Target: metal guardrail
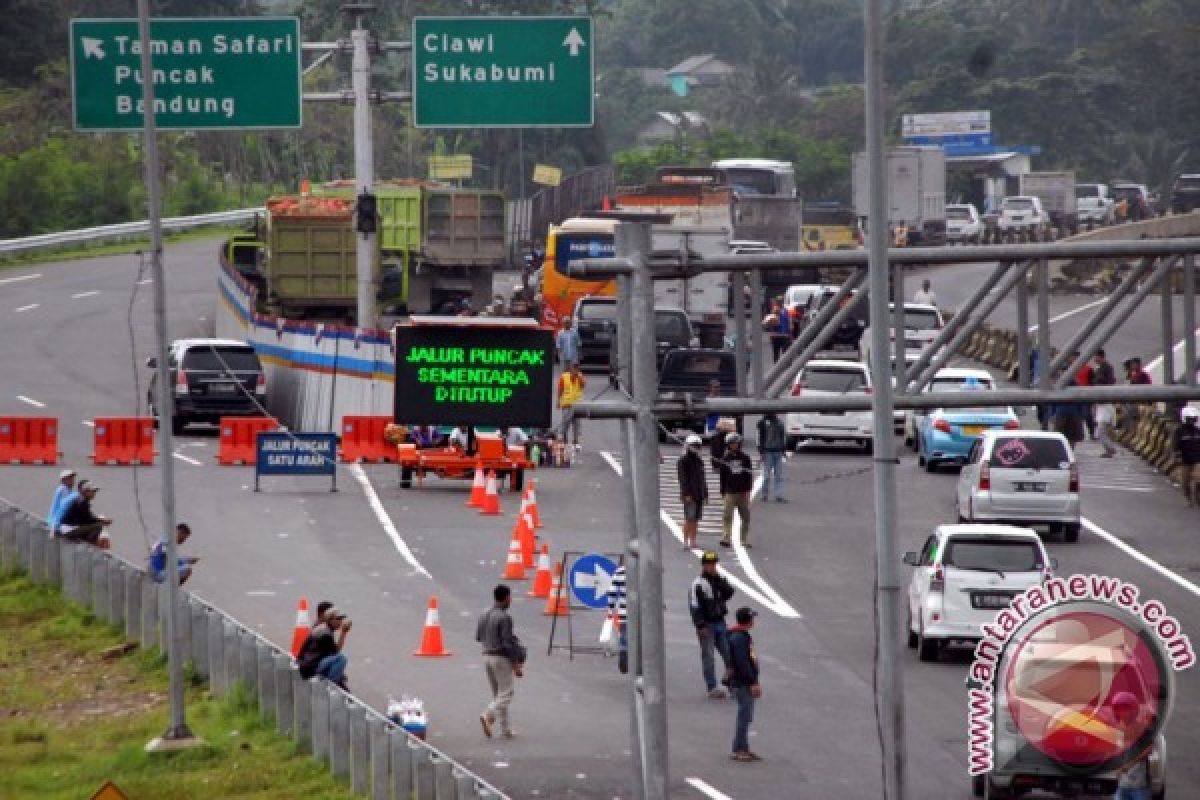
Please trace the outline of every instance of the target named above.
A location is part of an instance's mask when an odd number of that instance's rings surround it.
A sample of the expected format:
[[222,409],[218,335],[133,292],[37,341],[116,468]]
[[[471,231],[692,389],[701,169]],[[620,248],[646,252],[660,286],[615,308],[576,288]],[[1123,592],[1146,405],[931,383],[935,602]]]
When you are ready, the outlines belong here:
[[[411,735],[357,697],[324,680],[306,680],[297,672],[291,655],[212,604],[187,591],[179,591],[179,643],[196,673],[207,679],[214,696],[225,696],[240,684],[257,704],[263,720],[274,720],[277,733],[295,741],[299,749],[328,766],[336,777],[348,778],[353,792],[381,800],[508,800],[504,794],[436,748]],[[103,621],[124,629],[126,639],[146,649],[165,649],[166,586],[150,580],[143,569],[106,551],[50,536],[45,521],[0,498],[0,570],[22,569],[36,582],[60,587],[65,597],[89,608]]]
[[[0,240],[0,257],[16,255],[75,244],[116,241],[149,234],[149,221],[139,221],[44,234],[15,239]],[[236,210],[162,219],[162,228],[166,233],[213,225],[232,224],[252,220],[256,215],[264,212],[264,208],[249,208]]]

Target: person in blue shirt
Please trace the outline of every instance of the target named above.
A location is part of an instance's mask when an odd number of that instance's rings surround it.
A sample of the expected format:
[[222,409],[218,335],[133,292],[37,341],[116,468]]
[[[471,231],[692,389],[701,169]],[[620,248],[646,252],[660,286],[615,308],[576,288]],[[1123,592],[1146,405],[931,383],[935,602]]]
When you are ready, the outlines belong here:
[[[148,565],[148,573],[154,582],[163,583],[166,579],[167,543],[165,537],[152,548]],[[188,579],[192,573],[192,567],[199,559],[195,557],[179,557],[177,561],[177,567],[179,571],[179,585],[182,586]],[[185,523],[179,523],[176,527],[176,545],[182,546],[191,535],[190,527]]]
[[564,317],[563,326],[556,338],[556,349],[560,364],[565,368],[570,364],[579,362],[581,355],[581,341],[579,333],[573,326],[572,317]]
[[51,534],[55,533],[69,504],[75,491],[76,471],[69,469],[60,472],[60,482],[56,487],[48,515],[47,521]]

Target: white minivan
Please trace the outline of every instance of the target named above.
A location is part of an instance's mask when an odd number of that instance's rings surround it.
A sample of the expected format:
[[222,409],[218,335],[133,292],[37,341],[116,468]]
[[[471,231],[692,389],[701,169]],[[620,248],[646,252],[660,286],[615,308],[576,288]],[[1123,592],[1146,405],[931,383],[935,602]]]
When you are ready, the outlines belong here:
[[[809,411],[788,413],[786,419],[786,443],[789,450],[794,449],[801,440],[829,441],[850,441],[858,444],[869,453],[873,446],[873,431],[872,414],[869,409],[861,411]],[[790,394],[794,397],[836,397],[868,394],[872,392],[869,370],[863,362],[829,359],[815,359],[808,362],[795,377]]]

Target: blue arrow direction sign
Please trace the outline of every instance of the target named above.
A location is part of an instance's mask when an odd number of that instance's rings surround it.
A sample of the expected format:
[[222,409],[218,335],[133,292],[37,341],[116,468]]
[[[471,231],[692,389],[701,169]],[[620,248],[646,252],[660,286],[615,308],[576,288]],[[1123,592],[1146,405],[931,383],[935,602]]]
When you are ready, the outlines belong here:
[[612,577],[617,568],[615,563],[604,556],[596,554],[587,554],[575,559],[569,574],[569,584],[572,592],[579,601],[590,608],[601,609],[607,607],[608,595],[611,587]]

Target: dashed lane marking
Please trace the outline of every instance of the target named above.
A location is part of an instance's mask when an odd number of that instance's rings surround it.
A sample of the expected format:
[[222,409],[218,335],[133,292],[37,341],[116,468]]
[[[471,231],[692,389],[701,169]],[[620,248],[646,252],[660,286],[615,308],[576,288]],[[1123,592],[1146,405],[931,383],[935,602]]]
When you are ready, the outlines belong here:
[[21,313],[32,310],[38,308],[41,304],[35,303],[27,305],[14,309],[14,313]]
[[360,464],[350,464],[350,471],[362,488],[369,504],[383,528],[404,560],[408,562],[415,572],[419,573],[432,580],[432,576],[417,560],[408,545],[398,532],[383,506],[368,477]]
[[96,423],[92,420],[82,420],[81,423],[85,426],[94,428]]
[[97,290],[91,290],[93,291],[82,292],[71,295],[71,299],[80,299],[92,296],[98,295],[100,292]]
[[0,284],[12,283],[34,279],[42,277],[41,272],[32,274],[1,279],[0,280]]
[[1186,579],[1130,545],[1115,535],[1100,527],[1087,518],[1081,518],[1081,524],[1088,530],[1137,561],[1157,572],[1180,587],[1196,596],[1200,596],[1200,587]]
[[176,459],[195,466],[202,466],[202,462],[178,452],[172,454],[175,459]]
[[731,796],[721,792],[713,787],[708,783],[697,777],[689,777],[685,781],[697,790],[713,800],[734,800]]
[[17,399],[29,405],[33,406],[37,408],[44,408],[45,404],[41,402],[25,396],[21,395],[16,395]]
[[[1048,323],[1053,324],[1090,309],[1101,305],[1107,301],[1107,297],[1067,311],[1049,318]],[[1032,333],[1037,331],[1039,325],[1035,324],[1029,327],[1028,331]]]

